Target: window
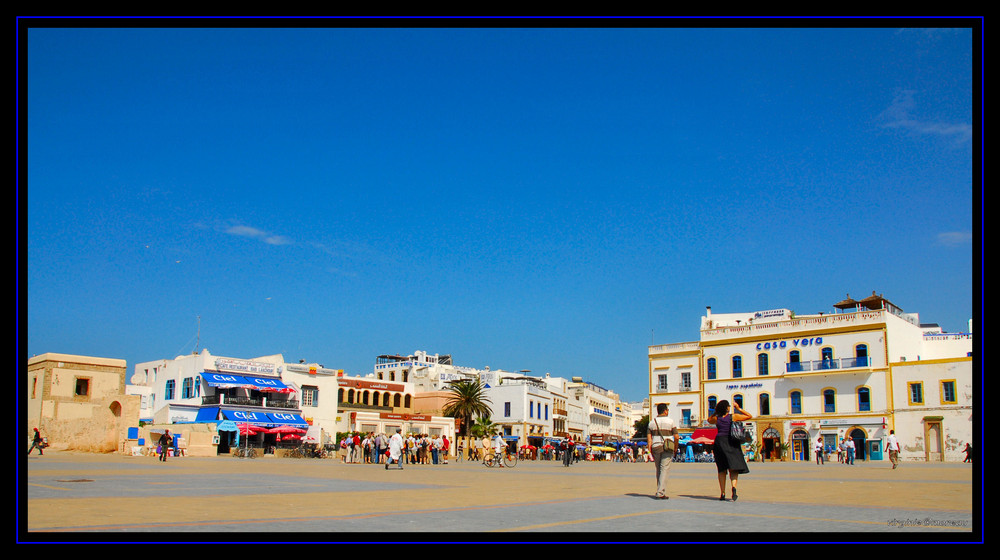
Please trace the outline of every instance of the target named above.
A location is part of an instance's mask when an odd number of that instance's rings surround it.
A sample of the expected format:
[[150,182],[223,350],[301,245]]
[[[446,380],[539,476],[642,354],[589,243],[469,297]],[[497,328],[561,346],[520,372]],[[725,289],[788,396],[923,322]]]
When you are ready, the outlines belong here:
[[716,358],[709,358],[707,361],[707,367],[706,365],[707,373],[707,378],[711,380],[716,379]]
[[954,380],[941,381],[941,398],[942,404],[957,404],[957,397]]
[[918,404],[923,404],[924,400],[923,401],[922,382],[912,382],[908,384],[908,388],[909,404],[913,405]]
[[801,392],[797,391],[792,391],[789,396],[790,404],[790,408],[791,414],[802,414],[802,409]]
[[85,396],[89,395],[89,378],[76,378],[75,383],[75,396]]
[[548,420],[549,418],[549,405],[546,403],[544,406],[544,420]]
[[529,401],[529,418],[534,418],[534,405],[533,401]]
[[855,347],[856,367],[868,367],[868,348],[866,344],[860,344]]
[[171,400],[174,398],[175,386],[175,380],[168,380],[165,385],[165,400]]
[[193,378],[184,378],[182,381],[182,398],[184,399],[193,398]]
[[823,391],[824,412],[831,413],[836,412],[835,399],[835,391],[832,389],[827,389]]
[[744,403],[743,396],[739,394],[737,394],[733,396],[733,402],[737,404],[740,408],[744,408]]
[[866,387],[862,387],[858,389],[858,412],[867,412],[871,410],[870,389]]
[[769,357],[767,353],[758,354],[758,376],[768,376],[769,361]]
[[742,360],[741,356],[734,356],[732,359],[732,378],[742,378]]
[[714,414],[714,410],[717,404],[717,397],[713,396],[709,396],[707,400],[708,408],[709,412]]
[[691,372],[681,372],[681,386],[680,391],[691,391]]
[[511,404],[509,401],[504,403],[504,416],[506,417],[510,417],[511,413]]
[[313,407],[318,406],[318,388],[314,386],[307,386],[303,385],[301,389],[301,406],[306,407]]
[[657,380],[658,378],[658,383],[657,387],[659,391],[667,391],[667,374],[659,374]]
[[789,363],[787,369],[788,372],[798,372],[803,370],[800,363],[800,352],[797,350],[793,350],[789,352]]
[[763,416],[770,415],[769,402],[769,395],[766,393],[761,393],[759,396],[759,415]]

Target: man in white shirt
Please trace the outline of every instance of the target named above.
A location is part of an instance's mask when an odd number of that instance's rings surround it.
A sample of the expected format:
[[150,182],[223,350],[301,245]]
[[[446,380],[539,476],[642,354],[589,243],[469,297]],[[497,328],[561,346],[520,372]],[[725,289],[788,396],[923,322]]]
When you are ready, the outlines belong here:
[[886,446],[892,466],[892,469],[896,469],[898,465],[900,448],[898,440],[894,434],[894,430],[890,430],[890,434],[887,440],[887,446]]
[[655,495],[656,499],[667,499],[666,490],[670,467],[676,447],[678,430],[672,419],[668,415],[668,405],[660,402],[657,406],[657,416],[650,420],[647,429],[647,446],[653,456],[656,467],[657,490]]

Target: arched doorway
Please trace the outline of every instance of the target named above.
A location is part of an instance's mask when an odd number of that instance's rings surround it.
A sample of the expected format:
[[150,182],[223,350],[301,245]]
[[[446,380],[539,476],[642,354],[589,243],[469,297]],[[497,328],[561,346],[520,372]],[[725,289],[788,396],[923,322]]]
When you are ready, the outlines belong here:
[[856,427],[848,431],[848,438],[854,442],[855,448],[855,460],[867,460],[866,446],[867,436],[863,429]]
[[792,461],[810,461],[810,444],[808,432],[798,429],[790,433],[791,451]]
[[773,428],[768,428],[761,434],[761,458],[766,460],[769,459],[773,461],[781,459],[780,444],[781,446],[781,435],[779,431]]

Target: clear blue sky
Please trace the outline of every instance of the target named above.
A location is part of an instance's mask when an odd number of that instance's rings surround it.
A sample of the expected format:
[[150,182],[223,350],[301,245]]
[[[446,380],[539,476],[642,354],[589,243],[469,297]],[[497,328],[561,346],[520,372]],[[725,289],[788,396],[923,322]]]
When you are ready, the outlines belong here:
[[25,109],[27,134],[20,239],[26,258],[26,353],[60,352],[127,359],[128,365],[193,352],[200,317],[200,346],[217,355],[246,358],[277,353],[357,374],[369,373],[378,354],[423,351],[452,355],[459,365],[583,377],[635,401],[647,394],[647,345],[696,340],[705,305],[720,313],[789,308],[800,314],[827,311],[848,294],[861,298],[875,290],[905,310],[960,333],[973,315],[973,224],[978,204],[973,162],[973,35],[966,29],[42,29],[28,30]]

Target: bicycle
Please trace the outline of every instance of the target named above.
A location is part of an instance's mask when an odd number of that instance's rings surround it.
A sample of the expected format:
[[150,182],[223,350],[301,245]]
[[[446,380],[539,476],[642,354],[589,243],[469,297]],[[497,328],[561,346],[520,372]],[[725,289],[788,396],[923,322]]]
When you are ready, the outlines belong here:
[[247,448],[238,448],[233,451],[232,456],[238,458],[249,458],[253,459],[257,456],[255,448],[249,447]]
[[484,457],[483,464],[488,467],[503,466],[510,468],[514,467],[517,463],[518,459],[517,454],[509,451],[503,451],[501,457],[497,457],[495,453],[489,453]]

